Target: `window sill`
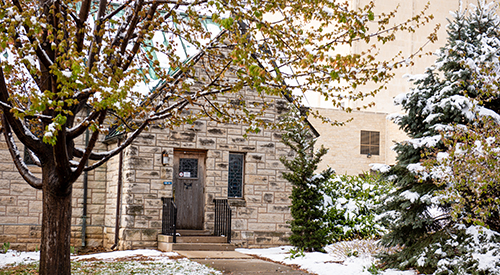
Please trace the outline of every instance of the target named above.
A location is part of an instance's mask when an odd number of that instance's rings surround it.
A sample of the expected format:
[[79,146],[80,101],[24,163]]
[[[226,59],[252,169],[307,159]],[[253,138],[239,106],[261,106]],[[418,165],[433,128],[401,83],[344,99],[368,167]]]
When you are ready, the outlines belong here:
[[244,198],[228,198],[228,202],[230,206],[237,207],[246,207],[246,202]]

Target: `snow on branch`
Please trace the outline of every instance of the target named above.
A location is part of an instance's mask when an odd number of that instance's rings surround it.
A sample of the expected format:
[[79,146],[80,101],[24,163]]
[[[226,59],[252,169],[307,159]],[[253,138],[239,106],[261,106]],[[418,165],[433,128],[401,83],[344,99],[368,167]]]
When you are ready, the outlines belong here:
[[5,115],[2,115],[2,124],[4,125],[3,129],[5,139],[10,153],[16,167],[19,172],[23,178],[28,184],[37,189],[42,189],[42,180],[33,175],[25,163],[23,159],[19,150],[15,144],[14,138],[12,134],[11,129],[8,123],[5,123],[6,119]]

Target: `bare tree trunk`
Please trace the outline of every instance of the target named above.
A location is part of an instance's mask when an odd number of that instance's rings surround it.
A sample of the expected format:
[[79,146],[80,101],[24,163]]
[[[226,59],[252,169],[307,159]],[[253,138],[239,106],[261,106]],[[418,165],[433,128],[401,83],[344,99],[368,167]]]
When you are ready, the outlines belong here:
[[40,275],[62,275],[71,274],[70,255],[70,244],[71,222],[72,209],[71,205],[72,199],[72,184],[61,184],[58,179],[54,176],[55,172],[54,169],[48,169],[53,171],[44,174],[43,181],[43,212],[42,225],[41,248],[39,272]]

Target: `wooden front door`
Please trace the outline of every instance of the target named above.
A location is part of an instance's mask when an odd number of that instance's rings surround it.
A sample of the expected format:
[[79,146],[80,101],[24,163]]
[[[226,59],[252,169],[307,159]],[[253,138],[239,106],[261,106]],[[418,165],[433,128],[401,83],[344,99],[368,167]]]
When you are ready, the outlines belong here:
[[204,189],[205,167],[205,152],[199,151],[175,150],[174,153],[174,199],[177,206],[177,229],[194,229],[198,230],[203,229],[204,205]]

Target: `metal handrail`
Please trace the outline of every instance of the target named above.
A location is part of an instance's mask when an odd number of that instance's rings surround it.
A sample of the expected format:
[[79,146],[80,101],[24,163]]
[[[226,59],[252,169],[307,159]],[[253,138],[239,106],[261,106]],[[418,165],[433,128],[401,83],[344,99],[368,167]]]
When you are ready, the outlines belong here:
[[177,207],[175,203],[173,198],[165,197],[163,197],[162,200],[163,204],[162,225],[162,234],[164,235],[168,235],[173,236],[173,243],[176,243],[176,237],[177,215]]
[[215,215],[214,232],[214,236],[227,236],[227,243],[231,243],[231,219],[232,211],[230,207],[227,199],[214,199],[215,207]]

